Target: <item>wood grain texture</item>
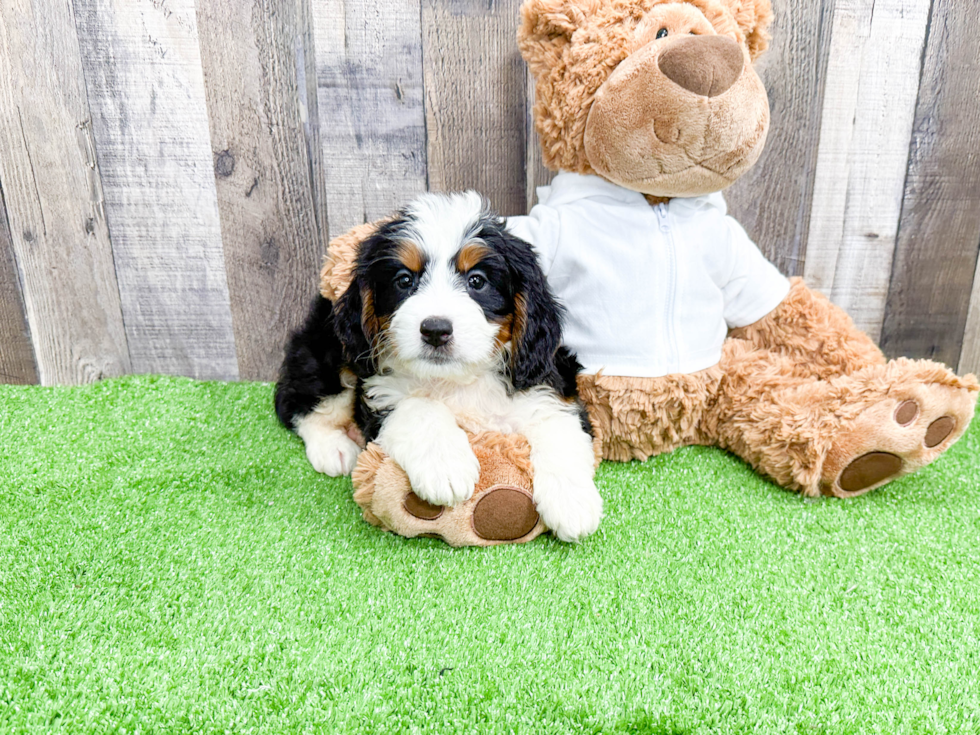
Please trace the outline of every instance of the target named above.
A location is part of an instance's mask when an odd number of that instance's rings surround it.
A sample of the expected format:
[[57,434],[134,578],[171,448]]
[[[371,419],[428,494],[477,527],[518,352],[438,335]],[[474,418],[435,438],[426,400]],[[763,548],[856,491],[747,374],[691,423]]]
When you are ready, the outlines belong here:
[[3,197],[2,187],[0,187],[0,383],[31,384],[38,382],[37,368],[25,313],[25,307],[11,239]]
[[310,168],[311,192],[313,200],[319,247],[317,252],[322,255],[326,252],[329,239],[328,197],[326,186],[326,172],[323,162],[322,138],[320,128],[317,80],[317,57],[315,40],[314,7],[320,0],[295,0],[297,13],[298,33],[296,40],[296,67],[300,116],[304,129],[307,160]]
[[834,5],[834,0],[816,0],[803,4],[782,0],[773,0],[774,17],[771,47],[755,64],[768,92],[771,112],[770,130],[763,154],[753,168],[725,192],[732,215],[737,218],[767,257],[786,275],[801,275],[806,254],[818,143],[816,133],[819,129],[830,44]]
[[[880,346],[890,356],[904,355],[934,359],[954,366],[958,365],[980,244],[980,47],[975,30],[980,26],[980,6],[970,3],[936,0],[929,29],[912,139],[910,162]],[[980,361],[974,361],[970,370],[980,366]]]
[[857,325],[877,341],[880,337],[902,202],[930,0],[837,0],[828,66],[809,235],[804,273],[810,285],[822,291],[851,314]]
[[275,0],[258,0],[246,4],[238,0],[199,0],[197,11],[224,256],[233,320],[240,378],[250,380],[275,380],[289,332],[300,324],[316,291],[316,275],[321,254],[304,126],[301,114],[297,50],[301,35],[296,5]]
[[544,164],[540,146],[540,140],[535,128],[533,114],[535,80],[525,65],[525,184],[526,210],[517,214],[524,214],[537,203],[537,188],[548,185],[555,176],[555,172],[550,171]]
[[[36,358],[37,376],[43,384],[77,384],[130,372],[130,363],[100,186],[100,176],[91,136],[90,116],[71,8],[65,3],[40,0],[5,0],[0,6],[0,181],[3,187],[10,241],[16,262],[22,277],[24,304]],[[3,351],[20,354],[19,363],[26,358],[25,349],[4,337]],[[14,318],[13,332],[24,334]]]
[[495,209],[502,215],[524,214],[527,207],[526,69],[516,44],[520,0],[422,0],[423,60],[425,83],[425,105],[428,139],[428,179],[430,189],[437,191],[475,189],[488,198]]
[[418,0],[400,0],[395,4],[384,0],[319,0],[313,7],[317,61],[317,98],[330,235],[336,236],[356,225],[386,216],[426,188],[426,162],[420,12]]
[[178,374],[204,379],[234,379],[239,376],[223,254],[195,13],[193,0],[74,0],[78,33],[88,89],[120,293],[133,371]]

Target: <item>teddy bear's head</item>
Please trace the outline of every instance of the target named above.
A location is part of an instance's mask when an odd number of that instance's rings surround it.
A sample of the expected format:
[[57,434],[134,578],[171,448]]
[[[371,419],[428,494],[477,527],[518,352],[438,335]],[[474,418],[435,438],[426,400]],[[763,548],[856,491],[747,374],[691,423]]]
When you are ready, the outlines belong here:
[[518,43],[537,83],[534,114],[546,165],[552,169],[599,175],[622,186],[656,197],[695,196],[720,190],[732,183],[758,159],[764,145],[770,119],[766,90],[751,64],[768,46],[767,28],[772,16],[769,0],[525,0]]

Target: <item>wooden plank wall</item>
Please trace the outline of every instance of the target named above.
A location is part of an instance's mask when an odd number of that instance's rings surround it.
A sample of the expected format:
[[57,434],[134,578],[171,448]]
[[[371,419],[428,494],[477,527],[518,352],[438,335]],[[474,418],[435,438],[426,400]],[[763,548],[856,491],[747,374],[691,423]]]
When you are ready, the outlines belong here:
[[[317,267],[329,238],[360,222],[375,220],[423,190],[476,188],[504,214],[524,213],[552,174],[542,166],[530,116],[534,88],[515,46],[519,0],[0,0],[0,382],[81,383],[130,372],[158,372],[219,379],[274,379],[283,343],[315,294]],[[782,271],[803,276],[846,308],[891,356],[931,357],[966,370],[980,370],[980,52],[973,30],[980,24],[980,5],[953,0],[774,0],[773,45],[758,67],[770,93],[773,128],[761,162],[727,193],[732,211]]]

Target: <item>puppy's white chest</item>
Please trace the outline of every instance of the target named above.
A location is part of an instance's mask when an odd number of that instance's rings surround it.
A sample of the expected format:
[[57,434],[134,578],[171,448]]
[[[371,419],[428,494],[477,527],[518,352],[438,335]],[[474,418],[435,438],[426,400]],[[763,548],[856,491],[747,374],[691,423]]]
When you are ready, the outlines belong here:
[[400,401],[410,397],[425,398],[441,403],[451,411],[460,427],[469,432],[494,431],[509,433],[519,431],[513,409],[513,401],[500,381],[493,375],[481,376],[466,384],[449,381],[426,381],[402,377],[376,375],[366,380],[364,385],[366,401],[369,407],[377,411],[386,411],[394,409]]

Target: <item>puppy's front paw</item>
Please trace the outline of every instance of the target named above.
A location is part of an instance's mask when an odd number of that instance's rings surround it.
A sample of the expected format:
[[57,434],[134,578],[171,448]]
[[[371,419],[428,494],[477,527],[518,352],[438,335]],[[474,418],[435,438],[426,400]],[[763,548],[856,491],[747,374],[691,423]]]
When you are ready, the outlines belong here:
[[410,462],[403,461],[402,466],[408,476],[414,492],[425,501],[439,506],[454,506],[469,499],[473,494],[480,472],[480,465],[465,433],[461,430],[449,434],[436,446],[428,447],[429,451],[421,454]]
[[534,496],[537,509],[545,525],[561,540],[567,542],[579,542],[596,530],[602,517],[602,499],[591,479],[573,480],[566,476],[547,473],[538,473],[534,479]]
[[314,433],[305,437],[306,454],[308,459],[315,470],[332,477],[350,474],[353,470],[362,449],[343,431],[339,429]]

